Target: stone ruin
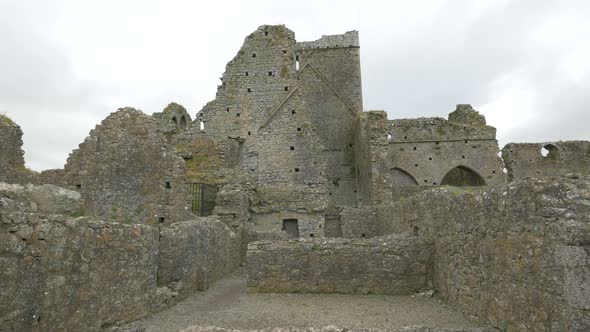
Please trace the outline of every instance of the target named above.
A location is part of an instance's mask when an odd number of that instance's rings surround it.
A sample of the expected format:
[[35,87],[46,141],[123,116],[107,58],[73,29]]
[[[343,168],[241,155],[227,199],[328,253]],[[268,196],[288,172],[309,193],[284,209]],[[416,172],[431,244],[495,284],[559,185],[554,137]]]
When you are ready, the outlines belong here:
[[120,108],[102,121],[70,155],[63,169],[32,172],[25,167],[20,126],[0,115],[0,305],[0,330],[45,330],[95,331],[137,319],[170,306],[247,263],[249,292],[293,292],[409,295],[430,289],[473,322],[508,331],[590,331],[590,142],[509,143],[499,152],[495,129],[470,105],[460,104],[446,118],[388,119],[384,111],[363,111],[358,31],[353,31],[308,42],[297,42],[294,33],[285,26],[262,26],[248,36],[236,56],[228,63],[214,99],[192,117],[183,106],[171,102],[162,112],[149,115],[130,107]]

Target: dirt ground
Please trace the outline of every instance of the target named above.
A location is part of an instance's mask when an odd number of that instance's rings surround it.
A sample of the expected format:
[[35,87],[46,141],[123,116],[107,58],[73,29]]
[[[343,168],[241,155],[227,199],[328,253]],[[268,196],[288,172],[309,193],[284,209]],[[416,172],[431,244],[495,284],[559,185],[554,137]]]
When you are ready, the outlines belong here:
[[135,331],[158,332],[177,332],[185,329],[198,330],[198,326],[213,326],[229,329],[247,330],[273,328],[319,328],[332,325],[353,330],[366,329],[395,330],[405,327],[416,326],[437,330],[479,330],[460,314],[441,304],[434,298],[418,296],[354,295],[320,294],[247,294],[245,270],[241,269],[217,282],[207,291],[197,293],[170,308],[131,325]]

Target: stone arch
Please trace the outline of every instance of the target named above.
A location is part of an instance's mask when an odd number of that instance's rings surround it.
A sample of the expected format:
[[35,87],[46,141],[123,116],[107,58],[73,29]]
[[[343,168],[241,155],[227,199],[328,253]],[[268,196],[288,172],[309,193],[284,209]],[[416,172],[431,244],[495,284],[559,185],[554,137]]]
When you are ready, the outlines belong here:
[[465,166],[457,166],[446,173],[446,174],[441,181],[441,185],[447,185],[459,187],[466,186],[484,186],[486,185],[485,181],[482,176],[472,169]]
[[179,122],[179,126],[178,127],[182,130],[186,129],[187,125],[187,121],[185,116],[183,115],[182,115]]
[[556,146],[552,144],[545,144],[541,149],[541,154],[545,160],[559,160],[560,158],[559,148]]
[[391,168],[391,175],[392,183],[393,187],[414,186],[418,186],[418,183],[416,179],[408,172],[400,168]]

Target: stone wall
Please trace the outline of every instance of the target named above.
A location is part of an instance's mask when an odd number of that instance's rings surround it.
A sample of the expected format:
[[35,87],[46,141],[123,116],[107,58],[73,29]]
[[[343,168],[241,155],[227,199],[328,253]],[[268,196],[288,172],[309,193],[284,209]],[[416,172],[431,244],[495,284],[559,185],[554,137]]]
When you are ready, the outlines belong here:
[[238,164],[262,192],[273,192],[273,200],[261,199],[259,204],[269,204],[264,210],[271,213],[293,212],[319,201],[334,205],[355,205],[356,184],[353,161],[352,122],[356,113],[362,111],[362,99],[360,75],[360,63],[357,31],[337,36],[326,36],[315,42],[297,43],[293,32],[284,26],[270,26],[264,25],[248,36],[238,53],[227,65],[215,99],[206,105],[197,115],[197,122],[203,123],[204,132],[220,141],[233,140],[238,142]]
[[389,236],[363,240],[335,239],[323,239],[291,241],[264,241],[250,243],[248,247],[248,291],[253,292],[290,292],[323,293],[394,294],[411,294],[431,287],[432,246],[416,237],[401,235]]
[[213,218],[202,218],[159,228],[147,225],[114,223],[86,217],[73,218],[52,213],[68,213],[80,206],[79,194],[62,188],[50,190],[54,186],[25,187],[0,183],[0,288],[0,331],[98,331],[109,326],[138,319],[175,303],[176,299],[198,289],[202,289],[238,266],[243,260],[245,252],[240,234],[241,226],[232,231],[224,223]]
[[363,111],[358,32],[352,31],[343,35],[325,36],[314,42],[301,42],[296,44],[296,60],[299,69],[298,78],[306,108],[311,115],[313,125],[323,148],[321,154],[327,162],[326,172],[330,201],[335,205],[345,205],[354,206],[356,202],[356,176],[354,171],[352,126],[356,114]]
[[354,151],[355,167],[357,178],[357,197],[359,205],[371,205],[391,201],[392,194],[391,183],[389,182],[388,139],[389,123],[387,119],[387,113],[384,111],[371,111],[358,114],[354,121]]
[[0,182],[13,183],[26,183],[31,181],[35,174],[35,173],[29,170],[25,167],[24,154],[22,147],[23,143],[22,138],[23,133],[20,127],[7,116],[0,114]]
[[80,192],[85,202],[85,207],[88,214],[108,218],[115,221],[154,224],[185,220],[192,218],[189,203],[190,199],[186,177],[186,168],[183,159],[177,155],[174,148],[170,146],[165,137],[158,129],[158,124],[155,119],[137,110],[125,107],[110,115],[96,127],[79,147],[71,153],[65,166],[65,182],[69,188]]
[[243,250],[242,245],[242,228],[237,228],[235,232],[214,217],[204,217],[189,221],[175,223],[160,229],[160,244],[158,272],[158,284],[169,288],[185,296],[197,290],[206,290],[210,284],[224,276],[239,266],[242,261]]
[[[376,221],[377,214],[375,208],[371,206],[367,206],[358,208],[348,207],[343,208],[340,214],[342,233],[341,237],[348,238],[370,238],[378,235],[378,231]],[[325,226],[329,228],[329,225]]]
[[410,198],[378,208],[378,224],[381,234],[398,233],[409,233],[434,243],[434,286],[442,297],[472,320],[490,324],[502,330],[559,331],[585,331],[590,329],[590,228],[590,178],[573,178],[546,180],[528,179],[486,190],[462,189],[449,187],[429,190]]
[[560,141],[558,142],[532,143],[508,143],[502,150],[502,154],[508,173],[508,177],[510,181],[521,179],[527,177],[558,177],[569,173],[576,174],[586,175],[590,174],[590,142],[584,141]]
[[[0,271],[0,329],[10,331],[44,331],[55,330],[84,331],[97,331],[104,327],[119,321],[129,321],[143,317],[151,311],[156,295],[156,275],[158,260],[158,228],[141,225],[126,225],[87,219],[67,219],[58,215],[46,216],[20,211],[9,213],[3,211],[0,215],[0,260],[2,267]],[[4,197],[0,202],[2,210],[10,203]]]

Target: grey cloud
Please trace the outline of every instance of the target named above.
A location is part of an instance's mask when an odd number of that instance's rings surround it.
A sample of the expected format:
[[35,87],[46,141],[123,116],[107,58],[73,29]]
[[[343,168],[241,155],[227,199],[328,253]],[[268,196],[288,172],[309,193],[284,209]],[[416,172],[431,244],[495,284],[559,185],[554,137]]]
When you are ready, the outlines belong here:
[[[133,106],[149,113],[160,110],[172,100],[185,105],[193,116],[205,102],[214,97],[215,87],[227,61],[231,60],[244,37],[260,24],[283,23],[296,32],[298,40],[318,38],[321,34],[341,33],[354,29],[360,30],[364,103],[366,109],[385,109],[391,118],[429,116],[446,116],[457,103],[471,103],[477,108],[492,102],[497,95],[495,81],[505,76],[530,88],[533,93],[533,118],[514,128],[509,117],[489,124],[497,127],[501,145],[510,141],[539,141],[563,139],[590,139],[590,132],[585,125],[590,119],[588,86],[590,82],[588,75],[577,81],[570,80],[558,67],[565,50],[558,46],[541,44],[531,39],[532,28],[548,19],[567,12],[587,17],[590,12],[588,1],[511,0],[501,6],[477,13],[465,10],[472,1],[442,1],[427,21],[395,21],[404,17],[404,3],[396,3],[385,10],[374,2],[347,1],[330,4],[302,0],[289,7],[281,7],[275,2],[262,0],[260,10],[242,6],[223,17],[221,8],[208,8],[207,17],[218,24],[210,29],[185,32],[186,40],[179,44],[161,46],[171,48],[169,55],[163,52],[153,66],[175,70],[171,63],[185,61],[183,82],[175,82],[169,77],[152,77],[146,82],[119,84],[123,77],[109,81],[90,77],[79,77],[71,61],[71,55],[56,42],[60,37],[51,34],[58,7],[71,7],[67,0],[45,5],[42,1],[0,3],[0,32],[0,65],[0,112],[7,112],[23,127],[27,164],[36,169],[62,166],[69,152],[79,144],[93,127],[117,107]],[[109,47],[108,40],[118,36],[104,35],[101,46]],[[334,6],[341,7],[341,16],[334,15]],[[118,52],[141,52],[130,47]],[[120,11],[131,10],[132,5],[119,7]],[[572,37],[581,43],[587,43],[586,38]],[[188,52],[196,59],[179,56]],[[167,21],[158,22],[163,30]],[[194,10],[199,11],[199,4],[193,4]],[[112,45],[126,45],[124,40]],[[153,43],[166,43],[161,38]],[[196,27],[186,23],[187,29]],[[135,19],[124,24],[135,24]],[[151,8],[157,14],[157,5]],[[119,17],[128,17],[123,11]],[[140,26],[132,31],[142,31]]]

